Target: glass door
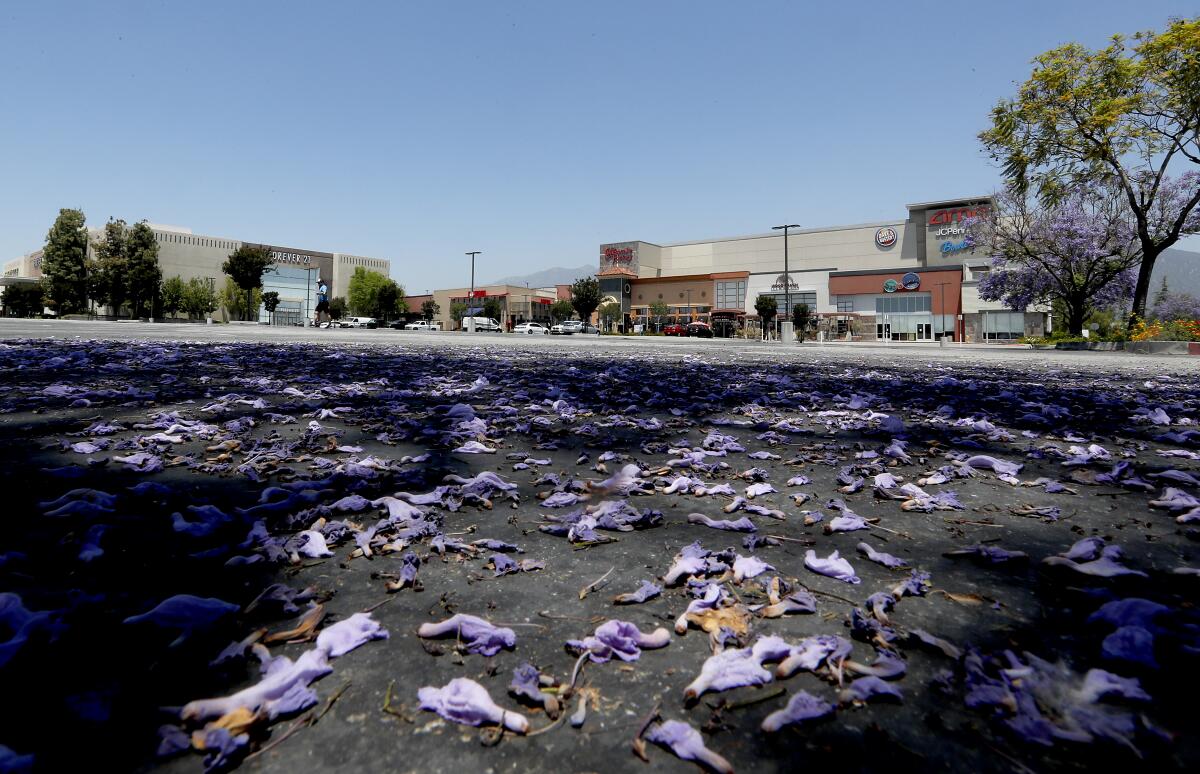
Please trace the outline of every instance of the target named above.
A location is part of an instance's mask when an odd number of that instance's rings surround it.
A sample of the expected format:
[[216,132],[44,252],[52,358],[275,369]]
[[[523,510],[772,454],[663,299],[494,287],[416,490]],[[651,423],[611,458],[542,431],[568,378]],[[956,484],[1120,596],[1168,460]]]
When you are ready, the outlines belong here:
[[881,340],[891,340],[891,327],[889,323],[877,323],[877,338]]
[[917,326],[917,339],[927,341],[932,340],[932,323],[919,323]]

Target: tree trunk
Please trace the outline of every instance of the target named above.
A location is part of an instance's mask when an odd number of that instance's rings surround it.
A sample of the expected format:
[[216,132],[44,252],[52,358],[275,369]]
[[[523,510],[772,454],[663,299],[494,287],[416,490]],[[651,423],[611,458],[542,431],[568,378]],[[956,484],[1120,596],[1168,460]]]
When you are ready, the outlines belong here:
[[247,321],[251,321],[251,309],[253,293],[253,288],[247,288],[247,303],[244,314],[244,319]]
[[1144,251],[1135,290],[1129,325],[1132,326],[1134,319],[1146,319],[1146,305],[1152,273],[1159,252]]
[[1064,304],[1066,308],[1066,321],[1069,333],[1074,336],[1082,336],[1084,322],[1087,315],[1087,301],[1086,297],[1076,297],[1068,299],[1064,299]]

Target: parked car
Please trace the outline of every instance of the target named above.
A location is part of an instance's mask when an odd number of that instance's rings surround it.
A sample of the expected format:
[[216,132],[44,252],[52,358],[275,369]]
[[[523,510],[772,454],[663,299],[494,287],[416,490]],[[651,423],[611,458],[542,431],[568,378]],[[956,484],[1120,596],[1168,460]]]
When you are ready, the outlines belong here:
[[359,328],[376,328],[378,324],[375,318],[367,317],[349,317],[342,320],[342,327]]
[[713,331],[711,327],[708,323],[700,322],[693,322],[686,326],[686,335],[690,337],[709,338],[713,338]]
[[418,320],[404,326],[404,330],[423,331],[440,331],[441,327],[439,322],[428,321],[424,320]]
[[681,323],[673,323],[662,328],[662,333],[667,336],[682,336],[686,335],[686,330],[687,326]]
[[543,326],[537,323],[529,322],[517,324],[512,331],[517,334],[545,335],[550,332]]
[[601,332],[597,326],[590,324],[585,324],[580,332],[586,334],[593,334],[597,335]]
[[469,322],[473,319],[476,332],[486,331],[497,332],[502,329],[498,321],[492,318],[482,317],[477,316],[473,318],[468,317],[463,317],[460,324],[461,330],[466,331],[470,329]]
[[568,335],[576,333],[582,333],[585,327],[582,321],[576,320],[568,320],[553,326],[550,330],[551,334],[560,335]]

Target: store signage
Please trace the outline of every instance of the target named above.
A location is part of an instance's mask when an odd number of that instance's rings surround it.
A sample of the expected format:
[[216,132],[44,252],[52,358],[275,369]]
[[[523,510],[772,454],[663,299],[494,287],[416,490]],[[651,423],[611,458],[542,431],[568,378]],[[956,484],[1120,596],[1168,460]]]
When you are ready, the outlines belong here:
[[279,263],[310,264],[314,258],[310,255],[272,250],[273,251],[269,251],[269,256],[274,262]]
[[964,236],[970,233],[968,228],[961,226],[948,226],[939,229],[934,232],[934,237]]
[[895,229],[890,227],[881,227],[875,233],[875,243],[881,248],[888,248],[895,244],[898,238],[898,235]]
[[904,289],[910,291],[918,289],[920,286],[920,275],[914,272],[909,272],[902,277],[901,284]]
[[611,264],[627,264],[632,263],[634,256],[634,250],[630,248],[605,247],[602,252],[604,259]]
[[973,240],[968,237],[959,242],[943,242],[940,247],[940,253],[947,254],[973,249],[974,245]]
[[780,274],[770,288],[774,290],[789,290],[798,288],[798,284],[786,274]]
[[928,226],[941,226],[959,223],[968,218],[977,217],[985,217],[990,210],[986,204],[973,206],[940,210],[931,214],[928,222]]
[[895,279],[887,279],[883,284],[883,288],[884,292],[889,293],[893,293],[897,291],[899,285]]
[[486,298],[487,294],[487,290],[474,290],[473,293],[473,297],[480,298]]

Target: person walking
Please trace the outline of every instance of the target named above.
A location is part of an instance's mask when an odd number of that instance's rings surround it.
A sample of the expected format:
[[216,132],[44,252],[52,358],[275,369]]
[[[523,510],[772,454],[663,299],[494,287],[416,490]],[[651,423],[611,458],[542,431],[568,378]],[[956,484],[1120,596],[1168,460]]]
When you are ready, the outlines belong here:
[[322,278],[318,277],[317,283],[316,304],[315,314],[313,324],[315,328],[320,325],[322,313],[324,313],[327,319],[332,320],[329,314],[328,285]]

